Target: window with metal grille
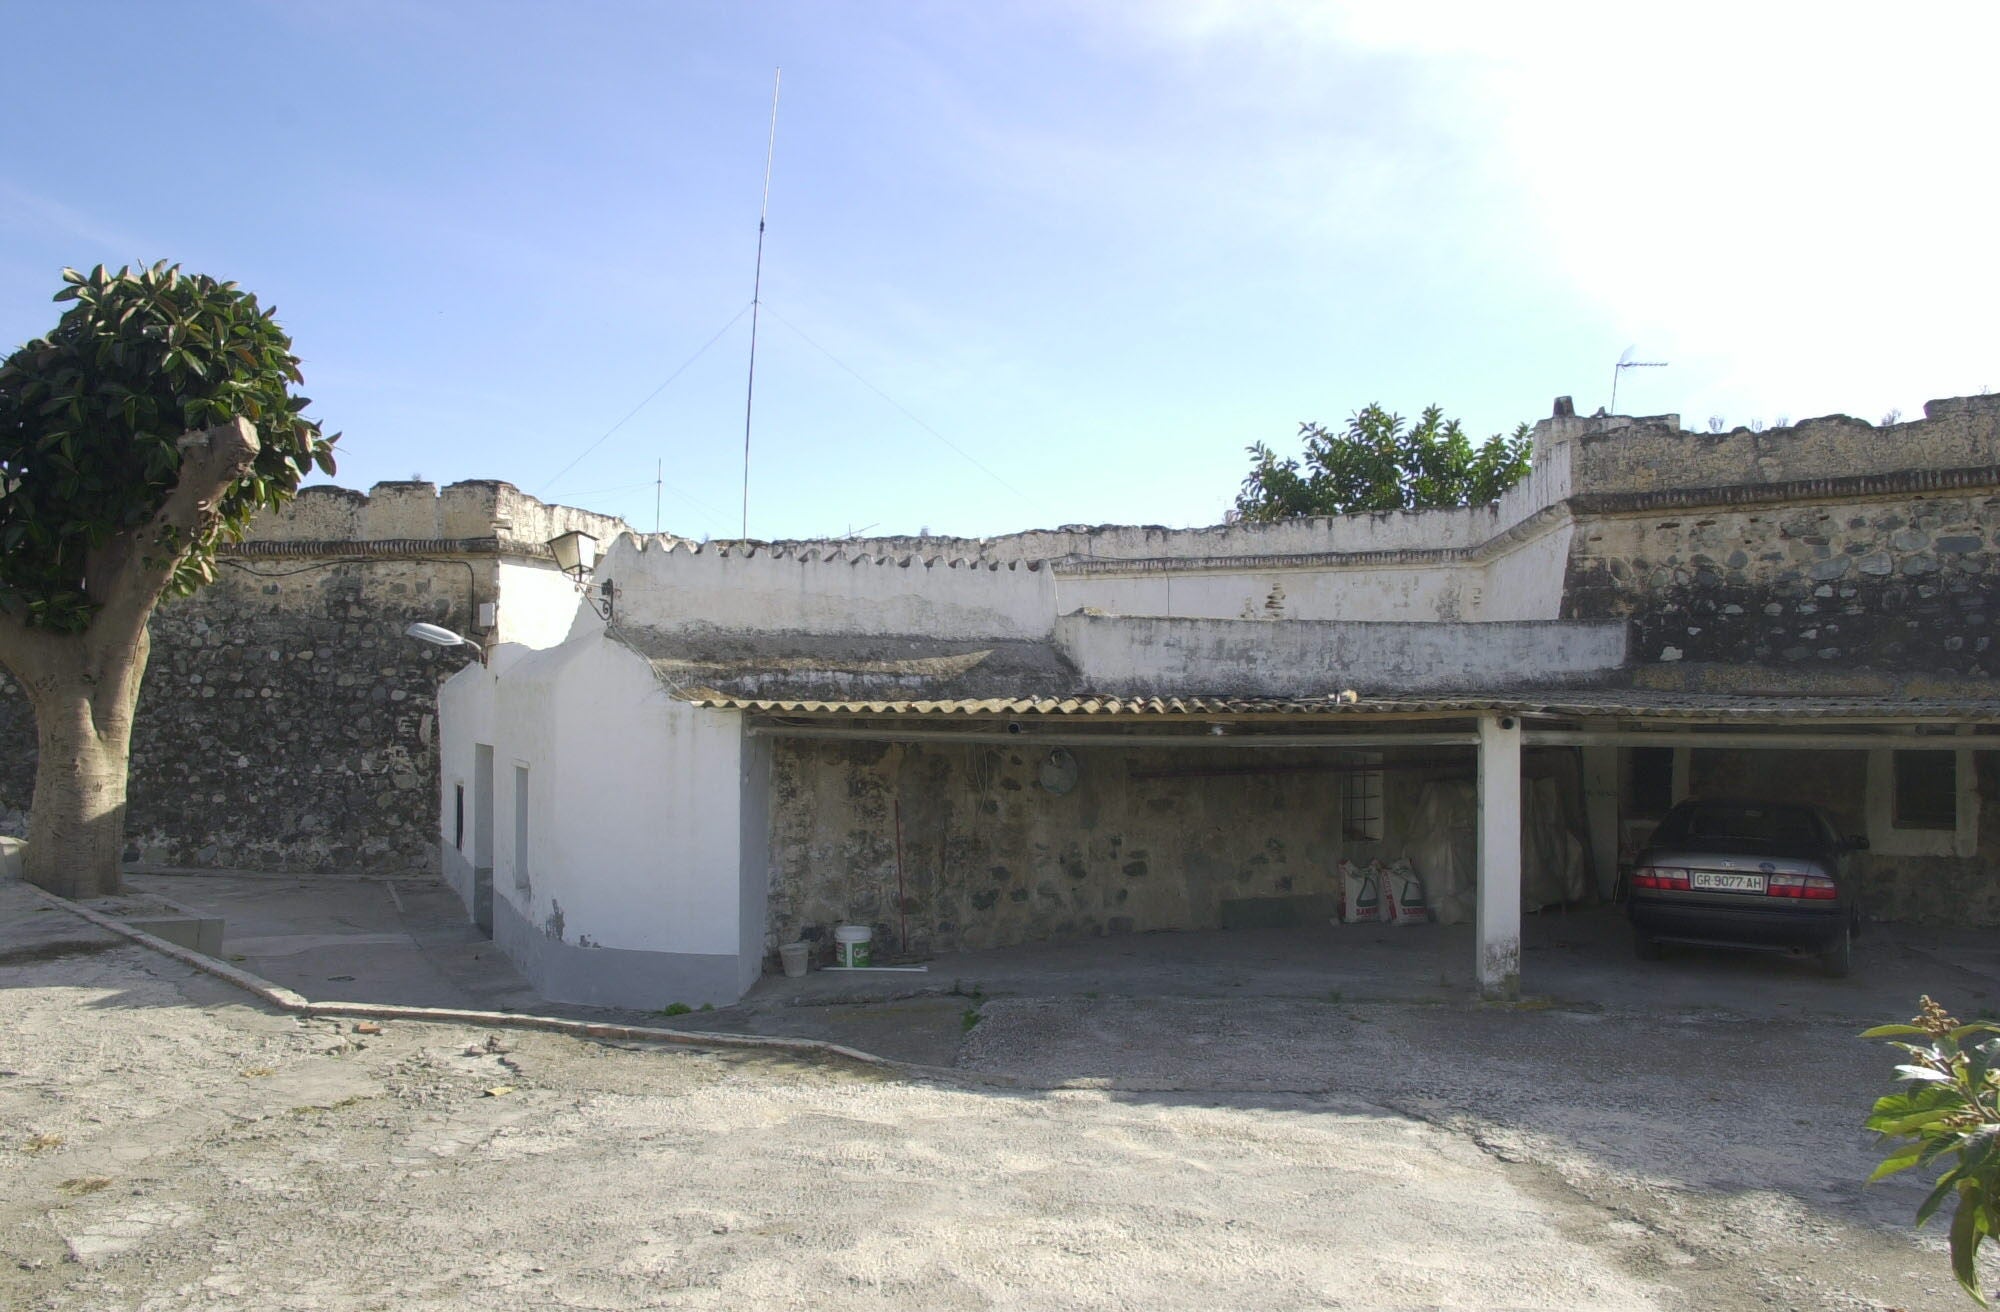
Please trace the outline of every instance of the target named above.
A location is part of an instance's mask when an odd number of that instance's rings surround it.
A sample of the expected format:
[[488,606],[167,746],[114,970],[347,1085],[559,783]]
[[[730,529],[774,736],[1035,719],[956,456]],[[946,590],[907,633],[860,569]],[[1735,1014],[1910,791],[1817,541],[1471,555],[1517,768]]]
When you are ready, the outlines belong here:
[[1366,767],[1380,765],[1380,753],[1357,753],[1350,758],[1348,771],[1342,776],[1342,795],[1343,837],[1350,841],[1380,841],[1383,836],[1383,771]]
[[1892,823],[1896,828],[1913,829],[1955,830],[1957,826],[1957,785],[1956,752],[1947,750],[1900,750],[1894,752],[1894,781]]
[[462,852],[464,846],[465,812],[465,791],[463,783],[455,783],[454,820],[454,848]]

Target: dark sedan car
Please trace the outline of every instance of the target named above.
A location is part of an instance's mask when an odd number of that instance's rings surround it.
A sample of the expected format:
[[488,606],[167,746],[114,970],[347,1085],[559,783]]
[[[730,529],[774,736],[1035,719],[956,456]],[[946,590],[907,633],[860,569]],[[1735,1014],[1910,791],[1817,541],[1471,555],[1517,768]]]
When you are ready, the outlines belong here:
[[1859,916],[1849,871],[1851,853],[1866,847],[1865,839],[1843,838],[1823,812],[1809,806],[1751,801],[1689,800],[1675,807],[1658,827],[1636,865],[1629,885],[1628,908],[1640,957],[1657,958],[1662,941],[1811,952],[1817,954],[1828,975],[1846,975]]

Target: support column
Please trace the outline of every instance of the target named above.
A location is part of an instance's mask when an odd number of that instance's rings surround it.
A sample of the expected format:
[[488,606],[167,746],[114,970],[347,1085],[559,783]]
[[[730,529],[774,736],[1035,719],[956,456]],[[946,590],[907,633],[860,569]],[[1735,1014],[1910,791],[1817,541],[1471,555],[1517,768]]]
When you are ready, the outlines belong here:
[[1619,769],[1618,748],[1609,746],[1582,748],[1585,809],[1599,896],[1608,901],[1614,894],[1618,874],[1619,840]]
[[1475,924],[1476,978],[1481,997],[1513,1000],[1519,996],[1521,929],[1521,731],[1519,718],[1508,716],[1484,716],[1478,725],[1478,868]]

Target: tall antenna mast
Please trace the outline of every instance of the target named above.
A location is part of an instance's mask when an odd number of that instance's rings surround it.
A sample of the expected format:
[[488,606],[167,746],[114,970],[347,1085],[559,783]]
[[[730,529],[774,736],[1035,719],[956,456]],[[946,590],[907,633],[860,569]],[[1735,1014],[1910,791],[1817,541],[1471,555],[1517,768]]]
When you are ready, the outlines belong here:
[[770,129],[759,223],[752,307],[749,365],[746,393],[741,537],[748,539],[748,486],[750,467],[751,423],[754,394],[755,361],[761,288],[761,264],[767,215],[778,108],[781,73],[780,69],[774,69],[774,79]]

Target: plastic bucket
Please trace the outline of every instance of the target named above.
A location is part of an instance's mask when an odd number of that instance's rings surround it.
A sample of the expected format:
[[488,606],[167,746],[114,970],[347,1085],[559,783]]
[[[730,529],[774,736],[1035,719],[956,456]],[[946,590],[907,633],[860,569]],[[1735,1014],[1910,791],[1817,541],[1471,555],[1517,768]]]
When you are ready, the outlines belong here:
[[836,950],[836,964],[845,967],[868,967],[872,961],[872,929],[862,926],[842,925],[836,927],[833,934]]
[[808,961],[809,945],[801,941],[783,944],[778,948],[784,975],[791,978],[804,977],[808,972]]

